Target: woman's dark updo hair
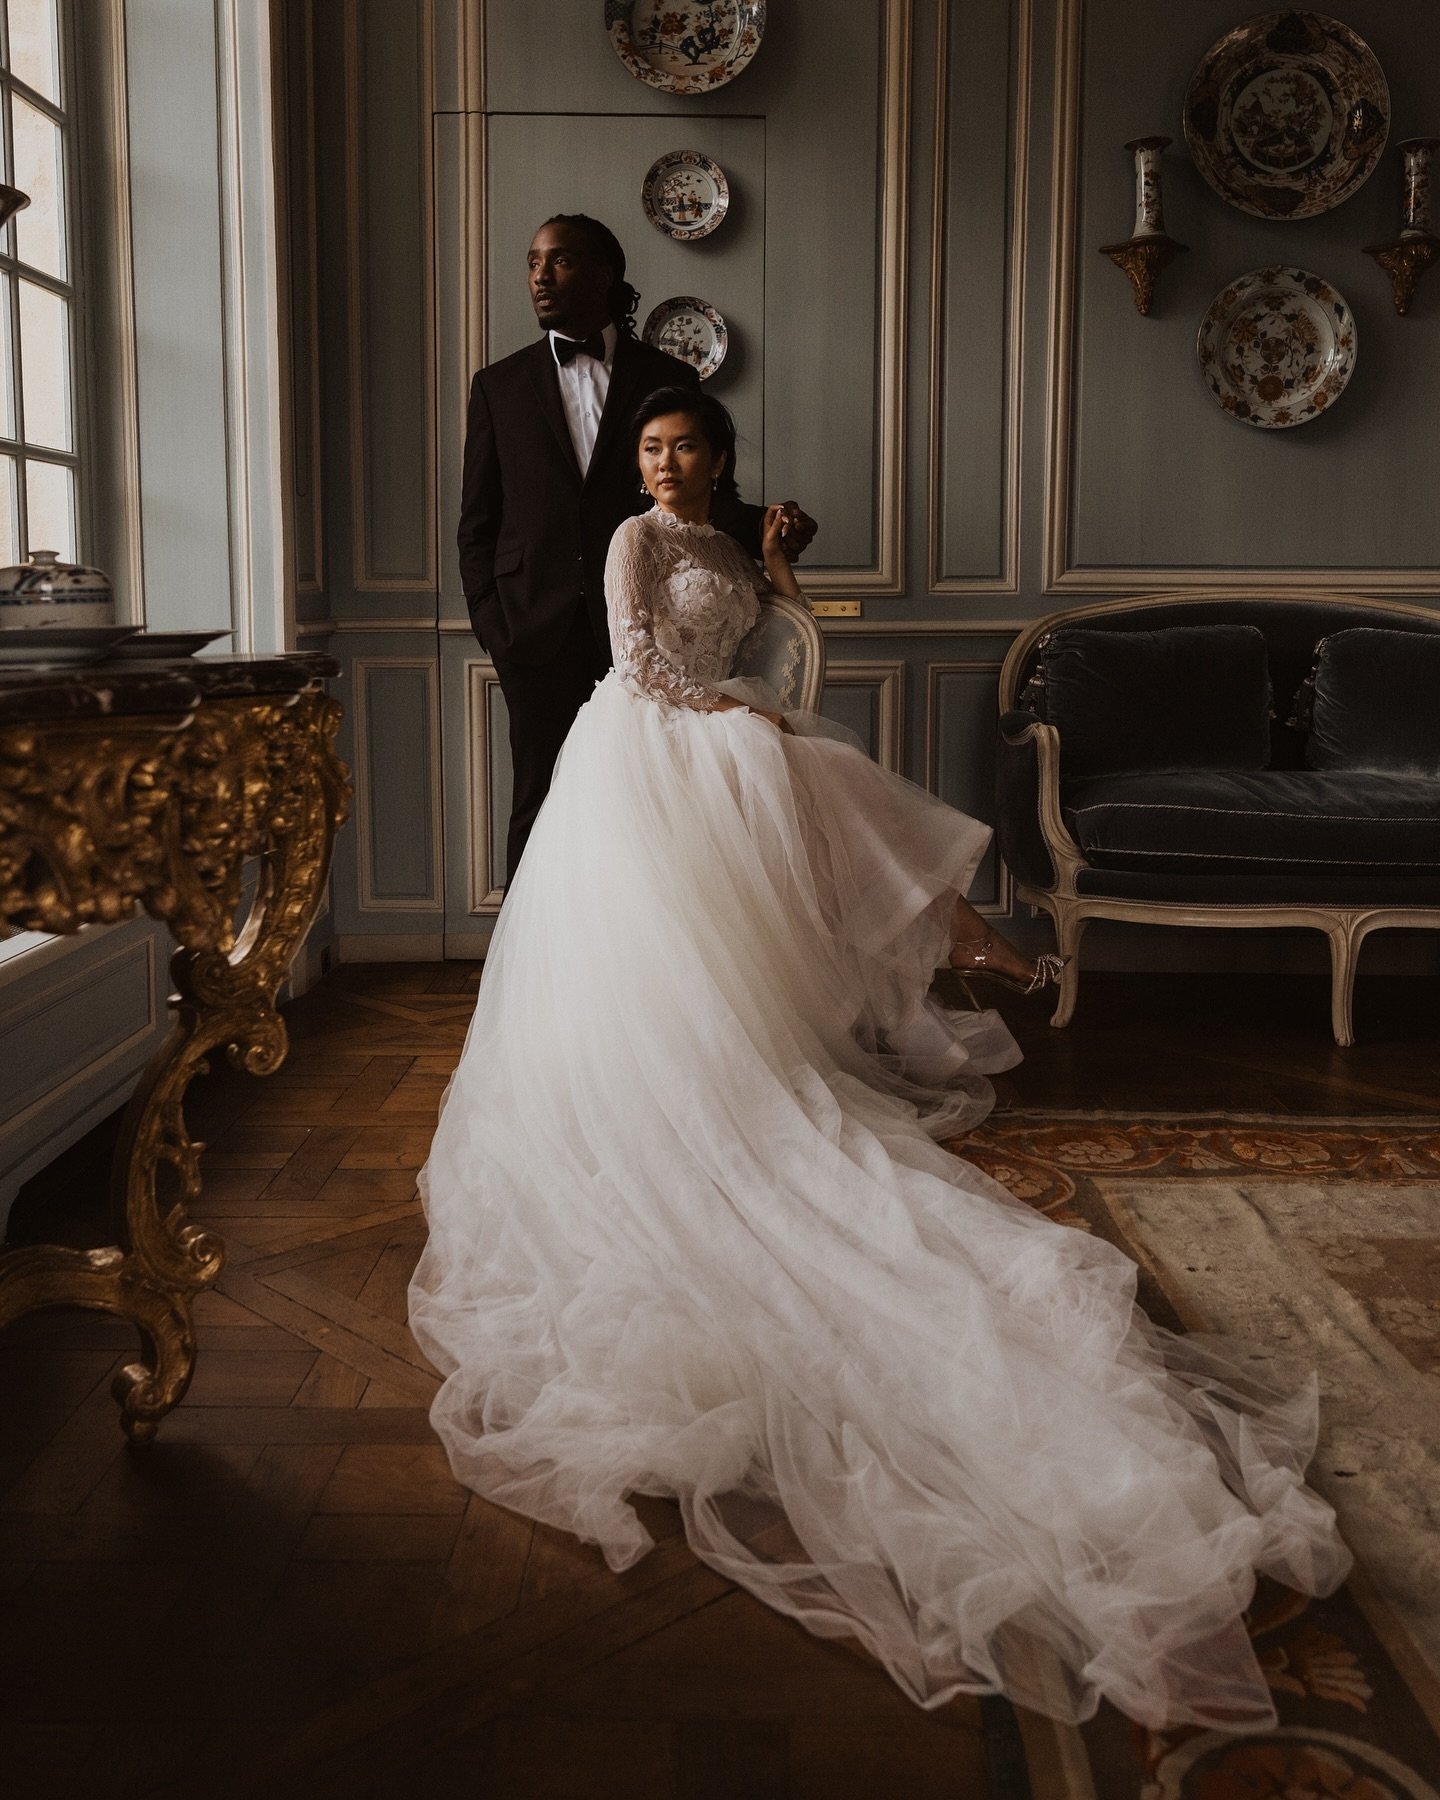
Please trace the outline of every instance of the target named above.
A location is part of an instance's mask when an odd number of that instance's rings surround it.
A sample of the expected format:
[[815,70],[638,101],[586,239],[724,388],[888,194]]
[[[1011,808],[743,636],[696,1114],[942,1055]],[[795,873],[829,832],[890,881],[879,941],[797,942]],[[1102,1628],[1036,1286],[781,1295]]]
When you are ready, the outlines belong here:
[[614,277],[608,296],[608,304],[611,320],[622,334],[633,338],[635,334],[635,313],[640,301],[640,292],[625,280],[626,261],[624,252],[613,232],[601,222],[586,214],[556,214],[544,221],[544,225],[562,224],[583,235],[595,258],[612,269]]
[[647,425],[657,418],[681,413],[692,418],[715,457],[725,456],[724,466],[716,484],[716,497],[731,502],[739,501],[739,493],[735,474],[736,452],[736,432],[732,416],[720,401],[690,386],[670,385],[651,392],[633,414],[631,424],[632,457],[638,462],[639,444]]

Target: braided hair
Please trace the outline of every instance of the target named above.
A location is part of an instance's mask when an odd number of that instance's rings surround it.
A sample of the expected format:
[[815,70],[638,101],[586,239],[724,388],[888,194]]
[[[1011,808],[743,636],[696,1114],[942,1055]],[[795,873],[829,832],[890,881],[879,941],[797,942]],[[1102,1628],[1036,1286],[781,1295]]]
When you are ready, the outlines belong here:
[[568,214],[561,213],[544,220],[544,225],[564,225],[581,234],[597,260],[610,267],[614,276],[607,299],[611,320],[623,336],[635,337],[635,313],[640,301],[639,291],[625,280],[626,258],[618,239],[603,223],[584,213]]

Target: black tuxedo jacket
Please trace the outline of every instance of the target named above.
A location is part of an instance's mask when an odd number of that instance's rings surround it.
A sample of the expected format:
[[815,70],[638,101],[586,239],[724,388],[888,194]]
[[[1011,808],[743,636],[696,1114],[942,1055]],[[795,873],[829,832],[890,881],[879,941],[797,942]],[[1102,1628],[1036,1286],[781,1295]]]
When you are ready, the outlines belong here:
[[[588,470],[582,479],[567,425],[549,336],[483,369],[474,376],[469,400],[458,545],[463,589],[477,638],[498,666],[542,664],[557,654],[583,605],[600,646],[609,647],[602,574],[611,538],[623,519],[649,508],[629,445],[629,421],[644,396],[665,385],[699,386],[693,368],[622,333],[616,344],[607,396]],[[739,504],[716,510],[715,521],[758,558],[763,509]]]

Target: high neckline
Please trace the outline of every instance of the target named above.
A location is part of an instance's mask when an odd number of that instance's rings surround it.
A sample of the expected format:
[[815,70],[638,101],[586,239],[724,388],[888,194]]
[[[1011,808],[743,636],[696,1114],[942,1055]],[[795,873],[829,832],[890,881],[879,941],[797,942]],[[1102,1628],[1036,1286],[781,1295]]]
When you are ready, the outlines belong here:
[[716,536],[716,529],[709,521],[695,522],[686,520],[658,505],[653,506],[649,515],[670,529],[694,531],[703,536]]

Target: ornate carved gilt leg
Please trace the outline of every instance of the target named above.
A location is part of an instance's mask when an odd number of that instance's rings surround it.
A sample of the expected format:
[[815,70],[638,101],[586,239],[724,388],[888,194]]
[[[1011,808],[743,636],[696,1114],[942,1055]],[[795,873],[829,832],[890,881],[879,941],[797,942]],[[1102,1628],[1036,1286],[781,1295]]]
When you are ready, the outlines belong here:
[[[61,933],[124,919],[164,881],[163,818],[173,802],[173,764],[185,717],[163,715],[95,724],[67,722],[13,728],[0,733],[0,917],[16,928]],[[148,1343],[156,1345],[153,1367],[167,1371],[191,1355],[188,1308],[119,1245],[92,1250],[41,1244],[8,1248],[0,1256],[0,1325],[49,1306],[72,1305],[134,1319]]]
[[[126,1429],[137,1441],[153,1437],[158,1421],[184,1394],[194,1367],[193,1296],[213,1282],[224,1258],[221,1242],[189,1221],[186,1209],[199,1193],[201,1144],[191,1142],[183,1116],[184,1092],[217,1048],[253,1074],[270,1073],[284,1060],[288,1039],[274,1001],[324,893],[335,829],[345,816],[349,784],[332,748],[340,707],[317,690],[298,694],[215,700],[147,764],[152,853],[122,908],[82,916],[123,917],[136,897],[169,924],[180,946],[172,962],[175,1027],[148,1067],[126,1110],[111,1176],[118,1245],[90,1252],[45,1245],[10,1250],[0,1261],[0,1323],[45,1306],[76,1305],[115,1313],[136,1323],[142,1338],[141,1358],[121,1371],[114,1386]],[[236,930],[246,862],[257,862],[256,891],[242,929]],[[87,755],[103,756],[106,740],[91,738]]]
[[[203,709],[188,735],[172,826],[180,835],[177,883],[156,905],[181,944],[171,963],[175,1028],[131,1099],[116,1152],[111,1192],[124,1247],[134,1261],[175,1300],[173,1311],[141,1323],[147,1354],[116,1381],[123,1422],[133,1438],[149,1437],[158,1421],[183,1396],[193,1369],[192,1297],[215,1280],[225,1254],[221,1242],[189,1221],[186,1208],[199,1195],[201,1145],[191,1142],[182,1112],[185,1092],[218,1048],[252,1075],[270,1074],[283,1063],[289,1040],[275,1000],[324,894],[335,830],[345,813],[347,782],[332,748],[340,708],[320,693],[308,692],[289,700],[220,700]],[[242,928],[235,931],[247,859],[257,861],[254,895]]]

